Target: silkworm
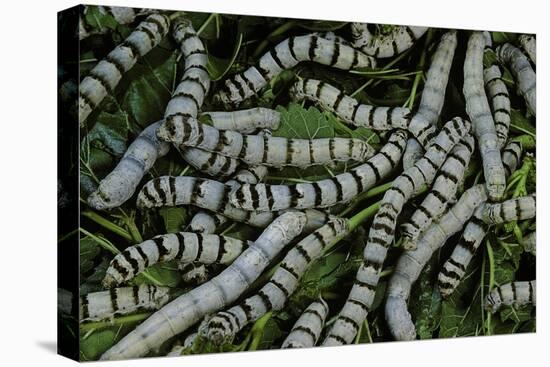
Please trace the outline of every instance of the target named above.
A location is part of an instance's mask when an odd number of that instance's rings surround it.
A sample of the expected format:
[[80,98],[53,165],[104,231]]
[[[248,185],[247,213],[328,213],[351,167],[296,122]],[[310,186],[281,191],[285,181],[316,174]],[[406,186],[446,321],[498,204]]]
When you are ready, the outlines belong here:
[[456,117],[447,123],[435,139],[433,144],[426,152],[423,158],[393,181],[392,186],[385,194],[380,204],[380,208],[373,220],[363,255],[364,260],[357,273],[355,282],[345,304],[324,341],[322,345],[332,345],[349,344],[355,336],[361,324],[365,319],[369,308],[372,304],[376,288],[388,248],[394,238],[396,222],[398,216],[406,202],[425,185],[429,186],[433,180],[437,171],[444,161],[448,153],[468,132],[470,126],[469,122]]
[[441,167],[439,175],[435,179],[433,186],[431,190],[411,217],[409,221],[402,225],[403,248],[408,250],[413,249],[416,245],[415,243],[419,235],[444,213],[448,207],[454,200],[459,186],[463,180],[464,173],[469,163],[472,154],[475,148],[475,139],[470,135],[468,135],[452,149],[445,162]]
[[353,46],[359,49],[368,55],[378,58],[387,58],[395,56],[409,49],[427,31],[428,27],[396,26],[387,34],[380,34],[374,35],[369,31],[366,23],[352,23],[351,28],[353,41],[352,42]]
[[196,286],[201,284],[207,281],[211,278],[211,270],[203,264],[185,263],[178,263],[178,268],[182,274],[182,281],[186,284]]
[[186,293],[166,305],[137,327],[101,356],[101,360],[111,360],[141,357],[158,348],[167,340],[184,331],[208,314],[215,312],[232,303],[255,281],[279,252],[290,242],[301,233],[306,221],[305,214],[297,212],[289,212],[280,216],[269,225],[252,245],[247,248],[233,263],[213,279]]
[[169,145],[159,140],[156,136],[156,131],[162,121],[158,121],[145,129],[131,144],[116,167],[101,181],[97,190],[90,195],[87,200],[88,204],[92,207],[99,210],[104,210],[118,207],[128,200],[134,193],[139,183],[145,174],[153,165],[157,158],[161,157],[167,154],[169,150]]
[[116,316],[128,314],[141,310],[155,310],[160,308],[169,301],[169,295],[170,289],[166,287],[159,287],[147,284],[143,284],[138,286],[117,288],[113,288],[107,291],[102,291],[90,293],[80,297],[80,322],[108,320]]
[[[212,214],[202,211],[198,213],[191,219],[190,224],[191,231],[198,233],[213,233],[222,225],[227,222],[228,218],[218,213]],[[267,167],[259,165],[261,166],[253,166],[242,169],[235,174],[232,179],[226,182],[226,185],[234,187],[244,184],[255,184],[262,180],[268,173]]]
[[198,234],[190,232],[179,232],[177,233],[160,235],[141,243],[127,248],[111,260],[103,282],[104,287],[109,288],[127,281],[144,271],[147,267],[160,262],[175,260],[188,263],[195,262],[206,264],[218,263],[223,264],[229,264],[246,248],[246,242],[229,237],[210,234]]
[[301,101],[305,99],[315,102],[324,109],[333,112],[344,121],[352,125],[360,127],[365,127],[379,131],[383,130],[404,129],[408,129],[410,118],[410,111],[408,108],[396,107],[378,107],[359,103],[356,99],[346,95],[344,92],[329,84],[319,80],[304,78],[306,79],[299,78],[297,82],[290,88],[290,94],[295,101]]
[[138,58],[143,56],[149,52],[152,48],[156,47],[168,31],[170,23],[169,17],[159,14],[152,14],[139,24],[133,32],[127,37],[123,43],[118,46],[113,50],[90,71],[89,75],[84,78],[79,86],[79,96],[78,103],[80,124],[83,125],[90,113],[100,104],[107,94],[113,91],[118,84],[124,74],[134,66]]
[[374,149],[361,139],[341,138],[297,139],[259,135],[244,135],[238,132],[229,130],[223,131],[202,123],[196,119],[190,117],[178,116],[178,118],[169,120],[157,130],[157,136],[164,141],[170,141],[179,145],[191,146],[232,158],[236,158],[250,165],[263,165],[277,167],[290,166],[307,167],[311,165],[319,165],[326,164],[336,161],[347,161],[351,160],[363,162],[374,154]]
[[344,235],[348,232],[348,223],[346,219],[335,218],[305,238],[289,251],[269,281],[254,295],[246,299],[238,305],[232,307],[226,311],[222,311],[213,316],[208,322],[204,332],[208,339],[217,344],[230,341],[244,326],[258,319],[269,311],[282,309],[289,298],[297,288],[301,277],[315,260],[319,258],[323,251],[335,239]]
[[536,233],[537,232],[533,231],[523,238],[523,246],[525,251],[534,255],[536,255]]
[[406,302],[410,294],[411,288],[426,264],[435,252],[453,235],[459,231],[470,218],[478,206],[487,200],[487,191],[485,186],[481,184],[473,187],[465,191],[455,205],[437,222],[433,223],[419,239],[417,248],[412,251],[405,251],[400,257],[388,284],[385,308],[386,320],[392,334],[396,340],[413,340],[416,336],[415,327],[408,311]]
[[[438,286],[440,294],[444,298],[448,298],[454,291],[466,273],[466,270],[474,255],[485,236],[489,226],[483,220],[484,205],[480,205],[465,226],[462,235],[449,258],[444,264],[441,271],[438,276]],[[508,177],[514,172],[519,164],[522,152],[521,144],[516,141],[511,141],[505,148],[502,153],[502,160]]]
[[529,304],[536,306],[536,280],[531,281],[518,281],[504,284],[493,289],[487,296],[485,302],[485,308],[492,313],[496,312],[503,306],[507,306],[520,307]]
[[464,65],[464,82],[463,91],[466,102],[466,111],[471,118],[473,129],[481,155],[484,175],[488,191],[489,198],[493,201],[499,201],[503,196],[506,184],[505,179],[505,173],[501,159],[499,146],[495,128],[495,124],[491,112],[485,93],[483,79],[483,53],[486,42],[485,35],[481,32],[473,32],[469,39],[466,54]]
[[498,145],[501,149],[506,144],[510,122],[510,118],[511,108],[508,90],[502,79],[502,74],[498,65],[493,65],[484,69],[483,74],[486,92],[490,102],[494,119],[496,133],[498,140]]
[[374,68],[376,64],[375,59],[345,44],[319,37],[315,35],[305,35],[303,36],[293,36],[283,41],[261,57],[257,65],[251,67],[245,71],[226,80],[223,90],[217,93],[215,98],[226,104],[237,104],[252,96],[262,89],[268,82],[284,70],[291,68],[303,61],[311,61],[339,69],[346,70],[361,68]]
[[305,310],[291,329],[291,331],[282,344],[281,348],[306,348],[315,346],[323,328],[329,311],[328,304],[322,299],[312,302]]
[[[457,40],[456,31],[449,31],[442,36],[437,48],[432,57],[430,66],[426,74],[426,81],[421,96],[420,103],[416,112],[410,121],[410,125],[419,127],[430,125],[436,126],[445,100],[445,95],[451,68],[457,44]],[[424,153],[425,142],[421,145],[416,139],[411,138],[408,142],[403,157],[403,165],[404,169],[410,168]]]
[[536,75],[527,58],[518,48],[508,43],[507,43],[498,47],[496,51],[498,59],[509,67],[516,81],[516,85],[518,92],[525,100],[528,110],[532,115],[536,115]]
[[535,217],[536,213],[536,198],[535,194],[511,199],[500,203],[492,204],[485,204],[481,219],[487,224],[499,224],[512,221],[530,219]]
[[535,37],[531,35],[526,35],[524,34],[519,36],[518,40],[521,46],[530,59],[533,63],[534,64],[536,64],[536,41]]
[[345,173],[339,174],[331,178],[311,183],[301,183],[292,185],[244,184],[232,191],[230,195],[230,201],[233,206],[247,210],[270,211],[291,208],[302,209],[318,207],[328,207],[340,203],[346,202],[352,199],[386,177],[399,163],[407,138],[406,132],[399,130],[390,136],[387,144],[383,146],[379,153],[375,155],[365,163]]
[[201,115],[208,115],[212,121],[212,125],[217,129],[222,130],[232,130],[244,133],[251,133],[259,129],[264,129],[277,130],[280,124],[280,114],[278,111],[265,108],[257,107],[255,108],[231,112],[205,112]]
[[[138,195],[137,204],[139,208],[150,208],[166,206],[192,205],[218,213],[236,221],[246,223],[252,226],[262,228],[267,226],[275,217],[277,213],[269,212],[260,212],[248,211],[236,208],[230,204],[228,195],[233,187],[213,180],[191,177],[181,177],[162,176],[146,183]],[[326,222],[329,216],[325,213],[317,210],[305,210],[307,221],[307,228],[317,229]]]

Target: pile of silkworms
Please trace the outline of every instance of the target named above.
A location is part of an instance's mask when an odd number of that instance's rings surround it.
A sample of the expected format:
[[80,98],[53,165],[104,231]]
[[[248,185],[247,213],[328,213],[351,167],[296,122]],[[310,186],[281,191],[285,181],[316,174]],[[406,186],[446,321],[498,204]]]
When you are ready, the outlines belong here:
[[[180,233],[161,233],[128,247],[111,258],[102,282],[104,290],[80,296],[80,322],[108,320],[140,310],[156,310],[102,355],[103,360],[134,358],[157,353],[167,343],[176,345],[169,355],[178,355],[193,348],[198,340],[220,346],[243,337],[242,332],[268,313],[283,312],[309,269],[341,240],[356,238],[358,225],[365,230],[364,239],[354,244],[364,248],[353,282],[341,284],[342,298],[335,301],[321,292],[292,319],[293,325],[279,345],[282,349],[354,343],[374,305],[376,294],[382,292],[386,326],[396,340],[415,340],[417,331],[407,303],[413,286],[432,257],[445,245],[453,252],[443,260],[437,280],[439,297],[449,299],[460,284],[486,236],[511,225],[535,219],[535,191],[510,196],[508,187],[526,162],[535,160],[512,131],[512,105],[531,117],[536,114],[535,37],[522,34],[516,42],[495,42],[489,32],[430,29],[426,27],[393,26],[388,33],[362,22],[345,25],[346,32],[305,33],[304,29],[272,45],[252,65],[217,82],[210,79],[206,46],[184,13],[133,12],[117,9],[108,11],[123,25],[144,17],[123,41],[102,59],[83,77],[78,90],[79,119],[82,127],[136,63],[168,36],[181,52],[182,71],[160,121],[153,121],[135,138],[113,168],[86,199],[89,210],[114,212],[125,203],[145,213],[168,207],[186,207],[194,215]],[[258,96],[286,70],[317,64],[351,78],[385,69],[392,61],[424,47],[426,66],[418,88],[419,99],[406,106],[384,105],[384,100],[369,104],[345,91],[332,81],[297,75],[287,91],[293,103],[312,104],[351,130],[366,129],[381,138],[378,145],[358,137],[288,138],[275,135],[281,124],[280,112],[257,104]],[[495,285],[485,293],[485,308],[493,313],[505,306],[535,305],[536,281],[528,280]],[[177,261],[185,277],[197,280],[192,288],[176,297],[167,287],[131,283],[133,279],[154,264]],[[352,205],[372,188],[387,183],[373,216],[361,220],[342,213],[342,204]],[[304,169],[312,166],[345,167],[322,179],[287,182],[269,176],[286,166]],[[176,149],[196,175],[162,176],[151,171],[156,161],[171,151]],[[463,107],[442,121],[443,111],[450,101],[448,86],[452,67],[461,78],[462,90],[452,90],[454,100],[462,100]],[[219,233],[235,221],[258,229],[259,235],[245,239]],[[522,242],[528,252],[535,255],[535,233],[532,229]],[[206,100],[220,108],[216,112],[202,110]],[[391,272],[385,288],[378,287],[385,270]],[[389,250],[400,255],[386,263]],[[250,108],[238,109],[245,102]]]

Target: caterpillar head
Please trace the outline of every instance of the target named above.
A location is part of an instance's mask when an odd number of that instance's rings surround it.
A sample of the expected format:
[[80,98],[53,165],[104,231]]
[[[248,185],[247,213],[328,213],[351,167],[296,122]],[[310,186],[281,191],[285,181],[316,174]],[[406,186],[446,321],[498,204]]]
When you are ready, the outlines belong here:
[[161,140],[168,142],[175,143],[179,143],[183,142],[186,137],[185,126],[188,122],[189,118],[188,116],[180,115],[167,116],[164,122],[159,127],[156,132],[157,137]]
[[493,291],[487,296],[484,307],[488,311],[492,313],[495,313],[500,307],[502,303],[502,301],[498,292]]
[[226,312],[221,311],[210,318],[206,324],[199,330],[200,335],[204,337],[214,344],[218,346],[232,342],[235,335],[234,327],[233,323],[232,323],[234,316]]

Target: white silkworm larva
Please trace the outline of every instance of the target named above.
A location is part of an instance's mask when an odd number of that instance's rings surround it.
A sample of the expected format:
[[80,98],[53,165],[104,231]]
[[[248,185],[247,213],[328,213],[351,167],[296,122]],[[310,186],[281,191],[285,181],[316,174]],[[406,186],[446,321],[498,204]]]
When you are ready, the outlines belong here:
[[166,305],[147,319],[101,356],[101,360],[110,360],[134,358],[146,355],[152,350],[156,350],[167,340],[184,331],[208,314],[215,312],[232,303],[256,280],[269,264],[285,246],[301,233],[306,221],[306,217],[303,213],[295,212],[289,212],[280,216],[271,223],[251,246],[246,249],[232,264],[213,279],[186,293]]
[[182,281],[187,284],[195,286],[199,285],[207,281],[211,278],[211,273],[210,269],[203,264],[185,263],[178,263],[178,268],[182,274]]
[[497,55],[500,61],[507,65],[515,78],[518,92],[525,100],[528,110],[532,115],[536,115],[536,75],[527,58],[517,47],[507,43],[498,47],[496,50]]
[[466,110],[471,120],[474,133],[477,141],[481,156],[483,165],[483,170],[489,197],[493,201],[499,201],[503,196],[506,185],[505,176],[505,171],[501,159],[499,144],[494,122],[484,88],[483,77],[483,52],[487,41],[483,32],[473,32],[469,39],[466,54],[464,65],[464,80],[463,91],[466,103]]
[[536,306],[536,280],[531,281],[518,281],[504,284],[493,289],[487,296],[485,302],[485,308],[492,313],[496,312],[503,306],[507,306],[520,307],[529,304]]
[[294,325],[291,331],[282,344],[281,348],[306,348],[315,346],[323,328],[329,311],[328,304],[322,299],[320,299],[311,303],[302,314]]
[[533,231],[523,238],[523,246],[525,251],[534,255],[536,255],[536,233],[537,232]]
[[124,74],[134,66],[138,58],[146,54],[160,42],[169,29],[170,21],[168,17],[160,14],[152,14],[139,24],[133,32],[127,37],[123,43],[118,46],[113,50],[90,71],[89,75],[84,78],[79,86],[79,121],[81,125],[85,122],[90,113],[99,105],[106,95],[115,89]]
[[380,208],[373,220],[363,255],[364,260],[357,273],[355,282],[345,303],[322,345],[338,345],[351,343],[360,327],[365,319],[374,299],[375,292],[387,251],[394,237],[397,218],[406,202],[413,196],[425,185],[429,186],[433,180],[438,169],[443,164],[448,153],[468,132],[470,126],[468,122],[456,117],[445,125],[423,157],[414,166],[407,170],[393,181],[392,186],[386,193],[381,201]]
[[521,46],[525,52],[534,64],[536,64],[536,40],[534,36],[530,35],[525,35],[525,34],[519,36],[518,40]]
[[236,207],[247,210],[270,211],[292,208],[301,209],[320,207],[328,207],[351,200],[359,194],[366,191],[387,176],[398,164],[405,146],[407,135],[405,131],[399,130],[390,136],[387,144],[383,146],[379,152],[365,163],[345,173],[339,174],[331,178],[311,183],[302,183],[291,185],[279,185],[259,184],[253,185],[245,184],[233,190],[230,195],[230,203]]
[[170,289],[166,287],[159,287],[147,284],[143,284],[138,286],[117,288],[113,288],[109,290],[90,293],[80,297],[80,322],[91,321],[98,321],[111,319],[115,316],[129,314],[141,310],[155,310],[160,308],[169,301],[169,295]]
[[[482,219],[482,214],[485,206],[480,205],[476,210],[471,218],[465,226],[462,235],[449,258],[444,264],[438,276],[438,286],[440,293],[443,298],[448,298],[454,291],[466,273],[467,268],[474,255],[486,234],[488,227]],[[520,142],[512,141],[505,148],[502,153],[502,160],[508,177],[514,172],[520,162],[522,150]]]
[[[218,213],[212,214],[202,211],[201,211],[192,218],[190,224],[191,231],[198,233],[214,233],[218,227],[227,222],[228,218]],[[243,184],[258,184],[268,173],[267,167],[259,165],[260,166],[253,166],[242,169],[235,174],[232,179],[226,182],[226,184],[234,187]]]
[[170,261],[175,259],[181,262],[196,262],[206,264],[218,263],[223,264],[229,264],[243,251],[247,242],[229,237],[210,234],[198,234],[190,232],[179,232],[177,233],[160,235],[136,245],[127,248],[111,260],[104,279],[103,284],[107,289],[127,281],[136,276],[150,266],[160,262]]
[[498,65],[492,65],[483,70],[484,83],[487,96],[490,100],[495,125],[495,129],[497,136],[500,149],[506,144],[510,122],[510,118],[511,108],[508,90],[502,79],[502,74]]
[[306,35],[302,36],[293,36],[283,41],[261,57],[257,65],[251,67],[245,71],[226,80],[224,89],[215,96],[225,104],[237,104],[254,95],[260,90],[272,79],[284,70],[291,68],[303,61],[311,61],[343,70],[349,70],[359,68],[374,68],[376,63],[374,59],[347,45],[334,40],[330,40],[313,35]]
[[[145,184],[138,196],[137,205],[142,208],[150,208],[166,206],[192,205],[218,213],[236,221],[246,223],[252,226],[263,228],[272,222],[277,213],[271,212],[262,212],[248,211],[234,207],[230,204],[228,196],[233,187],[213,180],[182,176],[176,177],[164,176],[152,180]],[[326,213],[311,209],[304,211],[307,218],[307,228],[315,229],[325,224],[329,217]]]
[[289,251],[269,281],[254,295],[225,311],[218,312],[208,322],[204,332],[208,339],[217,344],[224,342],[232,341],[235,335],[246,325],[258,319],[271,310],[279,310],[283,308],[289,298],[298,287],[300,279],[310,266],[335,239],[348,233],[348,220],[340,218],[335,218],[305,238]]
[[478,206],[487,200],[487,192],[484,185],[477,185],[465,191],[457,202],[439,221],[432,224],[419,240],[417,248],[411,251],[405,251],[400,257],[388,284],[387,297],[385,308],[386,320],[392,334],[396,340],[414,340],[416,336],[415,326],[407,309],[407,301],[412,286],[435,251],[445,244],[448,238],[459,231],[470,218]]
[[157,130],[157,136],[164,141],[170,141],[179,145],[191,146],[232,158],[236,158],[250,165],[263,165],[277,167],[290,166],[307,167],[311,165],[319,165],[326,164],[336,161],[347,161],[351,160],[363,162],[374,154],[374,149],[361,139],[343,138],[299,139],[269,136],[264,134],[260,135],[244,135],[238,132],[230,130],[219,130],[211,126],[202,123],[195,118],[179,116],[179,118],[168,121]]
[[378,58],[387,58],[396,56],[412,47],[415,42],[427,31],[428,27],[400,26],[395,26],[390,33],[373,35],[368,29],[366,23],[352,23],[351,28],[353,41],[352,42],[353,46],[359,49],[368,55]]
[[408,250],[414,248],[418,236],[445,212],[447,208],[455,199],[458,188],[462,181],[465,171],[468,166],[471,156],[475,148],[475,140],[471,135],[467,135],[463,140],[456,145],[449,154],[445,162],[442,166],[435,180],[431,190],[411,217],[409,221],[401,226],[403,239],[403,248]]
[[[410,121],[410,125],[415,126],[424,126],[428,124],[436,126],[442,109],[444,104],[446,89],[457,43],[456,31],[449,31],[442,36],[437,48],[432,57],[430,66],[426,74],[426,81],[422,93],[420,103],[416,112]],[[408,142],[403,157],[403,165],[404,169],[410,168],[424,153],[424,149],[425,143],[420,144],[417,140],[411,138]]]
[[146,128],[131,144],[116,167],[100,183],[98,189],[89,196],[87,200],[88,204],[95,209],[102,210],[118,207],[128,200],[134,193],[139,183],[145,174],[153,165],[157,158],[161,157],[167,154],[169,150],[169,145],[159,140],[156,136],[156,129],[160,126],[161,120]]
[[255,108],[231,112],[205,112],[201,114],[209,116],[212,121],[212,126],[220,130],[232,130],[244,133],[251,133],[259,129],[264,129],[277,130],[280,124],[280,114],[278,111],[266,108],[258,107]]
[[344,92],[329,84],[319,80],[304,78],[306,79],[299,78],[297,82],[291,87],[290,92],[294,100],[299,101],[306,99],[314,102],[318,104],[324,109],[333,112],[344,121],[352,125],[360,127],[366,127],[375,130],[380,130],[407,129],[409,124],[410,116],[410,111],[408,108],[396,107],[378,107],[359,103],[356,99],[346,95]]
[[499,203],[485,205],[482,215],[482,220],[487,224],[499,224],[512,221],[530,219],[535,217],[536,213],[536,198],[535,194],[512,199]]

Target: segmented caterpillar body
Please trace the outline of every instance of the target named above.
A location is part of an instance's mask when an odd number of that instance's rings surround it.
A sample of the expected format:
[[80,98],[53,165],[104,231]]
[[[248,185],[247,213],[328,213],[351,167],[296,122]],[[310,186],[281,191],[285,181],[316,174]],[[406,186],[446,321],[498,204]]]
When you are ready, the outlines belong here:
[[508,90],[502,79],[502,73],[498,65],[493,65],[484,69],[483,74],[486,92],[490,102],[494,119],[496,135],[497,135],[499,148],[501,148],[505,145],[508,138],[508,133],[510,122],[510,118],[511,108]]
[[530,59],[533,63],[534,64],[536,64],[536,40],[534,36],[530,35],[525,35],[525,34],[519,36],[518,40],[521,46]]
[[299,78],[297,82],[291,87],[290,93],[293,99],[297,101],[301,101],[305,99],[312,101],[320,105],[324,109],[333,112],[344,121],[352,125],[362,127],[367,127],[374,130],[380,130],[407,129],[409,124],[410,116],[410,111],[408,108],[396,107],[378,107],[359,103],[356,99],[346,95],[344,92],[329,84],[318,80],[306,78],[305,79]]
[[368,29],[368,23],[352,23],[351,30],[353,39],[352,43],[354,47],[358,48],[365,53],[376,58],[387,58],[396,56],[412,47],[415,42],[427,31],[428,27],[400,26],[396,26],[387,34],[381,34],[373,35]]
[[246,248],[246,242],[229,237],[210,234],[198,234],[190,232],[180,232],[171,234],[160,235],[141,243],[127,248],[122,252],[114,257],[111,261],[102,284],[108,288],[118,285],[133,278],[150,266],[160,262],[175,260],[186,263],[195,262],[206,264],[218,263],[223,264],[229,264]]
[[90,113],[100,104],[107,94],[115,89],[124,74],[134,66],[138,58],[146,54],[159,43],[169,30],[170,22],[169,18],[160,14],[152,14],[139,24],[133,32],[127,37],[123,43],[118,46],[112,51],[91,70],[89,75],[84,78],[79,86],[79,97],[78,101],[79,113],[79,121],[82,126]]
[[[110,14],[117,23],[122,25],[132,23],[135,19],[137,15],[134,9],[129,7],[109,6],[97,6],[99,12],[103,14]],[[102,34],[106,32],[106,30],[88,30],[86,23],[82,15],[79,20],[79,39],[82,40],[92,35],[97,34]],[[84,16],[88,10],[89,11],[90,6],[84,6]]]
[[534,255],[536,255],[536,233],[537,232],[533,231],[523,238],[523,242],[524,250]]
[[387,251],[394,237],[397,218],[406,202],[425,185],[430,185],[434,178],[437,171],[444,161],[448,153],[468,132],[470,126],[469,122],[456,117],[445,125],[421,160],[394,180],[391,187],[384,196],[380,204],[380,208],[373,220],[363,255],[364,260],[357,273],[355,282],[345,303],[322,345],[332,345],[349,344],[355,336],[360,326],[365,319],[374,299],[375,292]]
[[419,239],[417,249],[410,251],[405,251],[400,257],[388,284],[387,293],[387,299],[385,307],[386,320],[392,334],[396,340],[413,340],[416,336],[415,326],[407,309],[407,302],[412,285],[417,279],[420,273],[435,251],[439,249],[447,240],[451,236],[459,231],[470,218],[478,206],[487,200],[487,192],[484,185],[477,185],[465,191],[455,205],[437,222],[433,223]]
[[210,269],[203,264],[183,263],[179,262],[178,268],[182,274],[182,281],[186,284],[190,285],[195,286],[199,285],[207,281],[211,278],[211,273]]
[[327,303],[322,299],[312,302],[305,310],[294,325],[291,331],[282,344],[281,348],[306,348],[315,346],[324,326],[329,310]]
[[80,297],[80,309],[79,318],[80,322],[108,320],[116,316],[128,314],[141,310],[157,310],[169,301],[169,293],[170,289],[166,287],[159,287],[151,285],[143,284],[139,286],[117,288],[113,288],[107,291],[101,291],[87,294]]
[[482,213],[482,220],[487,224],[499,224],[512,221],[530,219],[535,217],[536,213],[536,194],[512,199],[500,203],[492,204],[485,204]]
[[494,201],[500,200],[503,196],[506,184],[505,179],[505,173],[501,159],[498,139],[496,134],[495,125],[485,93],[483,79],[483,51],[487,42],[486,37],[482,32],[473,32],[469,39],[466,54],[464,65],[464,82],[463,91],[466,102],[466,110],[471,119],[474,133],[476,138],[482,159],[484,175],[490,199]]
[[463,140],[456,145],[449,154],[445,162],[441,167],[439,175],[435,179],[433,186],[431,190],[422,202],[417,210],[413,214],[408,222],[402,225],[403,247],[406,249],[414,249],[416,246],[415,242],[420,234],[444,213],[448,207],[455,199],[458,188],[462,182],[465,171],[469,163],[472,154],[475,148],[475,140],[471,135],[467,135]]
[[320,207],[326,207],[351,200],[357,195],[367,190],[384,178],[396,167],[399,162],[406,143],[407,135],[405,131],[399,130],[390,136],[387,144],[382,147],[380,151],[365,163],[345,173],[339,174],[331,178],[311,183],[301,183],[292,185],[244,184],[232,191],[230,195],[230,203],[236,207],[248,210],[271,211],[292,208],[302,209]]
[[168,121],[157,130],[157,136],[165,141],[170,141],[179,145],[191,146],[240,160],[250,165],[264,165],[276,167],[291,166],[306,167],[312,165],[327,164],[336,161],[347,161],[352,160],[363,162],[374,154],[374,149],[362,140],[348,138],[294,139],[261,135],[244,135],[238,132],[229,130],[223,131],[202,123],[195,118],[179,116],[179,118]]
[[344,235],[348,232],[348,224],[346,219],[335,218],[305,238],[289,251],[272,277],[255,295],[246,299],[241,303],[225,311],[222,311],[213,316],[208,322],[204,332],[211,341],[218,344],[229,341],[246,325],[258,319],[266,313],[272,310],[279,310],[283,308],[288,299],[294,292],[298,286],[301,277],[309,267],[322,253],[325,248],[335,239]]
[[536,75],[527,58],[518,48],[508,43],[499,46],[496,50],[497,56],[501,62],[507,65],[515,78],[518,92],[525,100],[528,110],[532,115],[536,115]]
[[[272,212],[255,212],[236,208],[230,204],[228,196],[233,187],[213,180],[191,177],[179,177],[163,176],[152,180],[146,183],[138,195],[137,203],[138,207],[148,208],[183,205],[192,205],[215,212],[236,221],[246,223],[252,226],[262,228],[271,223],[277,214]],[[307,229],[318,228],[328,221],[328,214],[317,210],[304,210],[307,220]]]
[[219,130],[232,130],[244,133],[251,133],[259,129],[264,129],[277,130],[280,124],[280,113],[275,110],[259,107],[249,109],[231,112],[205,112],[201,115],[208,115],[212,121],[212,125]]
[[216,277],[176,299],[151,316],[101,356],[101,360],[109,360],[133,358],[142,356],[159,347],[163,342],[184,331],[208,314],[216,311],[235,301],[258,277],[279,252],[291,241],[301,233],[306,221],[305,214],[296,212],[282,214],[268,226],[253,244],[249,247],[227,268]]
[[291,68],[303,61],[311,61],[343,70],[349,70],[359,68],[374,68],[376,64],[374,59],[347,45],[310,34],[302,36],[293,36],[283,41],[261,57],[257,65],[252,67],[241,73],[233,76],[225,81],[225,88],[216,95],[217,99],[226,104],[237,104],[254,95],[283,70]]
[[[432,57],[431,63],[426,75],[426,81],[422,92],[421,99],[418,109],[411,119],[410,124],[414,126],[425,126],[429,124],[436,126],[444,103],[447,85],[457,43],[456,31],[449,31],[442,36],[437,48]],[[412,167],[417,160],[421,158],[424,153],[423,144],[422,145],[415,139],[410,138],[403,156],[403,164],[404,170]]]
[[485,308],[492,313],[496,312],[503,306],[507,306],[520,307],[529,304],[536,306],[536,280],[531,281],[518,281],[504,284],[492,290],[487,296],[485,303]]

